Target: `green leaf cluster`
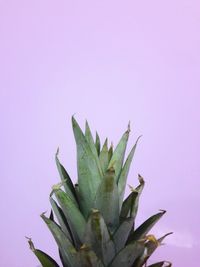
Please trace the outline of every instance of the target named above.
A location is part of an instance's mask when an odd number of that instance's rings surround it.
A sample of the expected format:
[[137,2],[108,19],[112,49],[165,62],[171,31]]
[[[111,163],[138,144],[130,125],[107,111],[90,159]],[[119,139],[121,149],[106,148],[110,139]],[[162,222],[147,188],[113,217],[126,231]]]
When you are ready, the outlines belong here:
[[[133,159],[139,139],[139,137],[125,160],[125,154],[130,131],[130,124],[114,150],[112,143],[109,148],[107,138],[102,146],[97,132],[95,141],[93,137],[87,120],[84,134],[74,117],[72,117],[72,124],[77,150],[77,162],[78,182],[74,185],[69,175],[64,167],[59,160],[57,151],[55,158],[61,182],[53,187],[50,196],[50,201],[52,208],[50,218],[43,213],[41,216],[52,234],[57,244],[60,258],[63,267],[138,267],[147,266],[147,261],[152,254],[161,244],[163,240],[169,233],[158,239],[149,233],[153,227],[166,212],[162,210],[149,218],[137,228],[135,226],[135,221],[138,209],[139,201],[145,183],[142,177],[138,175],[139,185],[135,188],[131,187],[131,193],[124,200],[124,194],[128,175],[131,163]],[[39,260],[43,267],[58,267],[58,263],[43,251],[35,248],[31,239],[28,240],[31,249]],[[171,263],[163,261],[148,266],[150,267],[171,266]]]

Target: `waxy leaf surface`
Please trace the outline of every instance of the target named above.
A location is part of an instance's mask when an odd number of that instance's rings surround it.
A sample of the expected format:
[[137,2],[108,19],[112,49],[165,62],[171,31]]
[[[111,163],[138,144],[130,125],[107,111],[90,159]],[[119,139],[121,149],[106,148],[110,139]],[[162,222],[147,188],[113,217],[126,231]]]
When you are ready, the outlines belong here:
[[89,214],[90,210],[93,208],[93,204],[96,193],[99,186],[103,177],[99,161],[98,159],[93,153],[90,146],[83,133],[73,116],[72,119],[72,123],[77,149],[77,154],[78,176],[79,191],[80,199],[80,203],[81,209],[86,219]]
[[97,255],[102,261],[106,266],[107,266],[110,261],[111,261],[115,254],[115,249],[113,241],[111,239],[110,234],[106,225],[103,218],[98,210],[93,210],[90,216],[86,226],[86,229],[84,237],[84,243],[90,244],[92,248]]

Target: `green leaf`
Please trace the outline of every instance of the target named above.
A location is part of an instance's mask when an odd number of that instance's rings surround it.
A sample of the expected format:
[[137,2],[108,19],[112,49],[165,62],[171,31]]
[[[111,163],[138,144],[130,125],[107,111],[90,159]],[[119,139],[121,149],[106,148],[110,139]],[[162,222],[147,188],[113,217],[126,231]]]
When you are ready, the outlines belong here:
[[149,218],[141,225],[134,231],[135,230],[132,230],[129,237],[127,243],[132,242],[143,238],[152,228],[157,222],[165,213],[167,211],[162,211],[154,215]]
[[144,186],[144,181],[143,179],[139,174],[138,178],[140,182],[140,185],[135,189],[134,189],[131,187],[132,192],[129,195],[124,201],[122,205],[120,216],[120,221],[122,221],[126,218],[128,217],[132,217],[133,219],[133,225],[137,214],[139,202],[139,198]]
[[74,186],[77,198],[77,202],[78,202],[80,208],[80,202],[81,202],[79,190],[79,186],[77,182]]
[[113,240],[115,244],[116,253],[120,251],[125,245],[128,238],[130,232],[133,226],[133,223],[134,219],[130,217],[131,218],[126,218],[120,225],[114,233],[113,236]]
[[71,266],[69,267],[77,266],[77,267],[79,266],[77,262],[77,252],[76,250],[70,241],[62,231],[60,227],[54,222],[52,221],[44,215],[44,213],[40,215],[44,221],[47,225],[53,236],[61,252],[63,260],[66,263],[64,264]]
[[127,267],[132,266],[132,265],[139,256],[143,253],[144,249],[144,245],[141,244],[137,242],[135,242],[128,245],[121,250],[119,252],[109,266],[110,267],[123,267],[121,266]]
[[145,251],[141,257],[137,259],[136,263],[135,263],[134,267],[138,267],[142,266],[146,263],[149,258],[153,253],[161,244],[161,243],[168,235],[172,234],[171,232],[166,234],[157,240],[153,235],[149,235],[144,238],[145,244]]
[[73,244],[74,241],[72,239],[71,232],[65,216],[62,210],[58,205],[55,200],[51,197],[50,198],[50,202],[51,204],[55,214],[57,218],[62,230],[68,238]]
[[[173,265],[169,262],[165,261],[160,261],[162,262],[153,263],[155,264],[148,265],[148,267],[165,267],[163,266],[167,267],[171,267]],[[166,265],[167,264],[169,265]]]
[[113,168],[110,168],[106,173],[98,189],[96,196],[94,205],[96,209],[98,209],[102,215],[110,231],[112,232],[118,227],[119,223],[119,199],[117,186],[114,177],[115,177],[115,173]]
[[152,241],[151,239],[152,235],[149,236],[151,237],[147,236],[147,239],[149,239],[146,243],[145,245],[147,249],[147,253],[148,257],[149,258],[153,253],[161,244],[161,243],[167,236],[172,234],[172,232],[171,232],[169,233],[168,233],[163,236],[157,240],[155,239],[154,241],[152,237]]
[[128,130],[124,133],[117,146],[114,151],[108,167],[108,169],[112,167],[114,167],[115,171],[115,181],[117,182],[122,168],[124,159],[125,153],[126,148],[129,135],[130,130],[130,126],[128,126]]
[[108,152],[107,141],[108,143],[107,137],[104,143],[101,151],[99,156],[99,160],[100,162],[101,168],[104,174],[105,174],[106,171],[108,167],[109,162],[108,157]]
[[126,184],[127,179],[130,167],[133,157],[134,156],[138,141],[141,136],[139,136],[135,144],[131,150],[127,158],[120,174],[118,182],[118,186],[120,201],[120,209],[123,201],[124,195]]
[[[81,267],[104,267],[103,263],[101,261],[96,255],[90,248],[90,247],[85,244],[83,244],[78,253],[81,264]],[[74,267],[76,267],[75,265]]]
[[97,132],[96,133],[96,137],[95,144],[98,156],[99,156],[100,152],[101,143],[100,142],[100,138]]
[[44,267],[59,267],[59,266],[54,259],[49,256],[49,255],[42,251],[38,249],[35,249],[34,245],[31,239],[30,238],[26,238],[28,239],[28,242],[30,246],[30,248],[36,256],[42,265]]
[[161,245],[162,245],[162,241],[168,236],[172,234],[172,232],[171,232],[169,233],[168,233],[164,235],[158,239],[156,241],[156,238],[154,242],[154,240],[151,240],[152,235],[148,236],[147,235],[147,239],[149,239],[149,240],[146,244],[147,252],[149,258],[157,248],[158,247]]
[[[135,210],[136,208],[137,201],[138,195],[139,195],[137,191],[132,191],[124,201],[122,205],[120,216],[120,220],[122,221],[131,215],[133,215],[134,208]],[[132,213],[131,211],[132,209]]]
[[163,241],[167,236],[168,236],[174,233],[172,232],[170,232],[166,234],[158,239],[158,242],[161,246]]
[[83,236],[86,223],[85,219],[80,211],[76,206],[74,203],[68,196],[65,192],[60,189],[56,190],[55,189],[54,193],[59,204],[66,218],[71,230],[74,240],[76,240],[76,244],[77,244],[83,240]]
[[96,159],[96,160],[98,159],[98,155],[95,144],[90,128],[88,123],[86,119],[85,130],[85,137],[90,147],[90,148]]
[[112,159],[113,151],[113,145],[111,142],[111,145],[108,151],[108,161],[110,164],[111,157]]
[[98,188],[101,182],[103,176],[98,158],[96,158],[92,151],[90,146],[87,141],[83,133],[73,116],[72,119],[72,124],[75,138],[77,147],[77,154],[78,174],[79,194],[81,199],[80,206],[81,204],[81,209],[86,219],[92,207],[93,206],[93,202]]
[[91,247],[99,258],[101,259],[103,263],[107,266],[110,261],[111,261],[115,254],[115,249],[114,244],[110,237],[110,234],[105,223],[103,218],[98,210],[93,210],[89,218],[86,226],[86,230],[84,236],[84,243],[85,243],[91,246]]
[[57,152],[55,156],[56,163],[59,174],[60,174],[61,180],[63,183],[63,184],[65,191],[74,202],[77,206],[78,205],[77,203],[75,190],[72,182],[69,176],[69,175],[62,164],[60,162],[58,158],[59,149],[58,151],[57,149]]
[[62,255],[62,253],[60,249],[58,247],[59,256],[63,267],[68,267],[70,266],[66,264]]

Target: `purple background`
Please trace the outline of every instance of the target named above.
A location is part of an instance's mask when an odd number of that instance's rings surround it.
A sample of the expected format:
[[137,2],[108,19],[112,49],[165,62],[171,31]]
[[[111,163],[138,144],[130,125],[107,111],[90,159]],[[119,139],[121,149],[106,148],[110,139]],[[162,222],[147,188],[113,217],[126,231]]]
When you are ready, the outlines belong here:
[[158,236],[168,231],[174,231],[174,235],[165,240],[167,244],[156,252],[153,259],[164,259],[172,261],[176,267],[191,266],[199,266],[200,254],[199,227],[200,223],[199,208],[200,164],[199,166],[200,136],[199,116],[200,108],[199,93],[200,71],[200,11],[199,1],[192,0],[112,1],[92,1],[0,0],[0,77],[1,151],[1,267],[33,267],[38,265],[38,261],[29,249],[24,236],[31,236],[36,246],[57,258],[57,249],[49,231],[39,216],[45,210],[50,210],[48,196],[52,185],[59,181],[54,161],[54,155],[58,145],[60,149],[60,158],[76,182],[76,168],[75,145],[71,127],[71,114],[75,114],[82,127],[87,117],[93,131],[98,130],[103,140],[107,135],[115,145],[131,119],[132,131],[129,143],[129,149],[139,135],[143,133],[129,177],[128,184],[137,185],[137,173],[141,173],[147,182],[141,201],[138,223],[162,208],[168,211],[166,215],[152,232]]

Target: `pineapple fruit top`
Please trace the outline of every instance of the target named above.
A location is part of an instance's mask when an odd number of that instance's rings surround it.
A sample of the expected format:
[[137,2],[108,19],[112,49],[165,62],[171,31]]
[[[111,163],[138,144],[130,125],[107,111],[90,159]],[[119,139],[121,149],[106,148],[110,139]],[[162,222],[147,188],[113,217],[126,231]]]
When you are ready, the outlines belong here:
[[[109,148],[107,138],[101,148],[100,137],[96,132],[96,139],[94,140],[87,122],[84,134],[73,116],[72,119],[72,124],[77,150],[77,160],[78,182],[74,185],[63,165],[59,161],[57,152],[55,157],[58,170],[62,182],[54,186],[50,195],[50,201],[52,209],[49,219],[44,213],[41,216],[51,232],[58,246],[59,254],[63,267],[138,267],[147,266],[147,262],[152,253],[159,247],[165,237],[171,233],[166,234],[158,239],[149,233],[151,229],[155,224],[163,215],[166,212],[162,210],[150,217],[139,227],[135,228],[135,221],[138,209],[139,198],[142,192],[144,185],[144,179],[138,174],[139,185],[135,188],[131,187],[131,191],[125,200],[124,195],[129,170],[136,148],[139,137],[125,160],[125,153],[130,131],[130,124],[114,150],[112,144]],[[58,263],[43,251],[35,248],[30,238],[28,240],[31,249],[38,258],[43,267],[58,267]],[[170,262],[162,261],[148,266],[150,267],[171,266]]]

